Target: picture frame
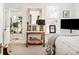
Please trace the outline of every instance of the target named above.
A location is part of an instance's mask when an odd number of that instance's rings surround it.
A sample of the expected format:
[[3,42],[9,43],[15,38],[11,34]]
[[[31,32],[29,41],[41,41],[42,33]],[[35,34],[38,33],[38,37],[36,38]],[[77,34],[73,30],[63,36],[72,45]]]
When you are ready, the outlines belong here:
[[69,18],[70,16],[70,10],[64,10],[63,13],[63,18]]
[[54,25],[49,25],[49,33],[56,33],[56,26]]

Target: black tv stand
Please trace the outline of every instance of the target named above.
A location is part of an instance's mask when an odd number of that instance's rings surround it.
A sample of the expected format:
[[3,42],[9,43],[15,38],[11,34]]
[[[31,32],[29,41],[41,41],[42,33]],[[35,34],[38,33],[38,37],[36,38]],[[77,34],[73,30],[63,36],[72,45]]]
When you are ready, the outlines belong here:
[[72,29],[70,29],[70,33],[72,33]]

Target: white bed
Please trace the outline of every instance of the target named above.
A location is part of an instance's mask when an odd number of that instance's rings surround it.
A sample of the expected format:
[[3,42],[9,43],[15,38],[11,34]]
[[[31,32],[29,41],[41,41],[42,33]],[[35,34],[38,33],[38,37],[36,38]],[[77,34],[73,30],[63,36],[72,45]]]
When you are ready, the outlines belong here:
[[[47,52],[50,54],[54,54],[53,53],[56,55],[79,55],[79,35],[56,35],[58,34],[54,35],[49,39],[48,44],[48,48],[46,49],[50,48],[51,49],[50,52],[52,53]],[[55,45],[55,46],[54,47],[54,45]]]

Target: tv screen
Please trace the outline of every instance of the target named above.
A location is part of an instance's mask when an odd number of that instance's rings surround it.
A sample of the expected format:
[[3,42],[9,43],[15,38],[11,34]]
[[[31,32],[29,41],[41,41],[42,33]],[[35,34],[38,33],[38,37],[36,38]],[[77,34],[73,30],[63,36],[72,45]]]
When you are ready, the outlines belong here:
[[79,19],[61,19],[61,29],[70,29],[79,30]]

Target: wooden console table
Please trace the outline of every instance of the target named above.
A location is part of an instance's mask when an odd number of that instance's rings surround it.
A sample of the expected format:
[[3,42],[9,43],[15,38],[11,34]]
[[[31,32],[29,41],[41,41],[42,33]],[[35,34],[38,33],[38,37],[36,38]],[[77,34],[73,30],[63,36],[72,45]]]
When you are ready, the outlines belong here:
[[42,44],[44,48],[45,46],[45,32],[41,31],[27,31],[26,34],[26,39],[27,37],[26,41],[26,47],[28,47],[28,42],[29,38],[28,37],[30,34],[35,34],[33,35],[40,34],[41,36],[41,40],[43,40]]

